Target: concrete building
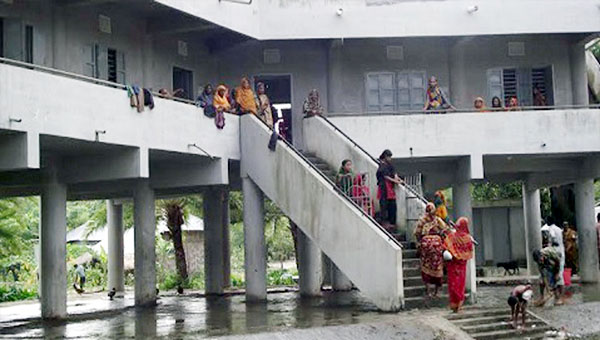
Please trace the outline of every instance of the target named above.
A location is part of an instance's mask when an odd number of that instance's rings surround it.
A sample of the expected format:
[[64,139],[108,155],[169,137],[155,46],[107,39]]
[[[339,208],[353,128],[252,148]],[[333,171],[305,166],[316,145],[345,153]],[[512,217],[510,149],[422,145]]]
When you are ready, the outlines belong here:
[[[404,187],[398,188],[400,242],[338,191],[314,163],[317,158],[334,169],[344,157],[354,160],[356,171],[375,173],[377,165],[374,159],[385,148],[391,149],[401,175],[422,174],[425,193],[451,186],[456,216],[474,217],[469,187],[474,180],[523,181],[526,256],[530,272],[536,271],[529,254],[541,245],[539,187],[575,182],[582,281],[598,281],[594,212],[593,180],[599,175],[599,109],[588,107],[585,45],[600,29],[600,11],[596,0],[544,2],[544,16],[534,16],[540,5],[538,0],[480,1],[445,0],[437,2],[434,11],[430,2],[390,0],[325,1],[171,0],[93,1],[89,0],[17,1],[0,1],[1,32],[0,95],[0,195],[42,195],[41,232],[41,297],[43,318],[62,318],[66,315],[65,212],[67,199],[108,199],[109,284],[122,288],[123,248],[122,207],[110,199],[132,198],[135,206],[135,292],[137,305],[155,304],[154,198],[197,192],[205,192],[205,247],[206,285],[208,294],[222,294],[228,278],[228,191],[243,189],[247,299],[263,301],[266,297],[266,257],[262,200],[266,194],[301,228],[300,282],[302,295],[320,294],[322,252],[334,263],[337,273],[346,277],[382,310],[396,310],[417,299],[420,287],[403,286],[415,275],[409,268],[415,263],[408,248],[412,227],[424,204],[419,195]],[[270,132],[255,117],[227,115],[222,131],[191,102],[206,82],[236,85],[243,74],[266,83],[275,104],[291,104],[291,112],[284,112],[285,125],[290,128],[294,146],[279,141],[274,153],[266,148]],[[554,110],[526,110],[515,112],[469,113],[474,97],[517,97],[523,106],[532,106],[533,87],[541,90]],[[139,112],[129,106],[124,84],[136,84],[151,90],[183,88],[182,99],[154,98],[155,108]],[[419,115],[425,100],[426,78],[436,75],[457,111],[446,115]],[[308,91],[317,88],[329,119],[303,119],[302,106]],[[467,284],[472,298],[476,298],[474,259]]]

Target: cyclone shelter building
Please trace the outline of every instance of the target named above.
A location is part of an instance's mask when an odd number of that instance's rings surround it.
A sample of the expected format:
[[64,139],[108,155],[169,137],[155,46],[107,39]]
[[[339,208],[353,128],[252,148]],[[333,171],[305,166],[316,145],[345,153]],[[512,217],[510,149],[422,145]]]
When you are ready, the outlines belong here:
[[[600,6],[597,0],[469,0],[418,1],[404,0],[0,0],[0,196],[41,195],[41,302],[43,319],[66,317],[66,200],[107,199],[110,242],[109,259],[109,285],[123,290],[122,255],[122,199],[133,199],[135,220],[135,304],[155,304],[155,198],[203,192],[205,205],[206,293],[221,294],[228,278],[228,196],[231,189],[244,192],[246,300],[266,300],[266,256],[262,199],[269,197],[299,228],[300,293],[308,296],[320,293],[323,253],[334,264],[333,289],[347,287],[350,281],[381,310],[395,311],[419,299],[414,287],[404,286],[415,274],[406,269],[415,260],[407,257],[413,225],[425,206],[419,194],[409,187],[398,188],[398,229],[406,241],[398,242],[357,206],[340,194],[322,172],[323,163],[335,169],[343,158],[353,159],[356,170],[374,175],[377,165],[373,157],[390,148],[397,170],[406,177],[421,173],[423,192],[452,187],[455,216],[472,217],[470,183],[485,180],[500,182],[523,181],[524,228],[522,232],[530,274],[536,271],[530,252],[541,247],[539,187],[574,183],[580,248],[580,275],[583,282],[599,281],[594,212],[594,179],[600,176],[600,109],[590,105],[585,45],[600,33]],[[274,104],[291,104],[282,114],[293,144],[280,140],[275,151],[267,149],[271,131],[255,117],[227,115],[222,131],[192,102],[205,83],[237,85],[243,75],[268,84]],[[154,108],[140,112],[129,105],[125,85],[135,85],[152,90],[183,88],[183,99],[154,97]],[[446,114],[422,113],[428,77],[435,75],[457,111]],[[524,110],[512,112],[471,112],[474,97],[483,97],[489,104],[493,98],[517,97]],[[326,116],[303,119],[302,104],[309,90],[318,89]],[[472,299],[476,299],[475,260],[470,261],[467,287]],[[532,110],[534,88],[544,93],[547,109]]]

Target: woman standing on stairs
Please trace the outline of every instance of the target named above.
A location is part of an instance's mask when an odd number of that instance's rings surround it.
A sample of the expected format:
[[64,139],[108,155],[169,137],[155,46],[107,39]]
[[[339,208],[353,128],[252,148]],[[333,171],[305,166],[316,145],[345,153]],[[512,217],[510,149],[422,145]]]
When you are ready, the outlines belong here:
[[[442,284],[443,272],[443,254],[444,246],[442,238],[444,234],[449,228],[443,220],[436,215],[436,209],[434,204],[430,202],[427,204],[424,216],[418,222],[414,234],[417,241],[417,249],[420,254],[421,268],[421,275],[426,287],[426,296],[437,297],[438,291]],[[431,294],[430,285],[435,287]]]
[[389,149],[385,149],[379,158],[379,167],[376,174],[378,188],[377,189],[377,198],[380,204],[380,213],[383,227],[387,229],[395,229],[396,224],[397,212],[395,185],[400,185],[404,182],[398,176],[394,167],[391,162],[392,160],[392,153]]
[[473,244],[471,236],[469,232],[467,217],[460,217],[456,222],[456,231],[449,233],[444,241],[445,249],[452,255],[452,259],[446,263],[448,279],[448,288],[450,304],[450,308],[456,313],[461,309],[465,299],[466,271],[467,261],[473,257]]

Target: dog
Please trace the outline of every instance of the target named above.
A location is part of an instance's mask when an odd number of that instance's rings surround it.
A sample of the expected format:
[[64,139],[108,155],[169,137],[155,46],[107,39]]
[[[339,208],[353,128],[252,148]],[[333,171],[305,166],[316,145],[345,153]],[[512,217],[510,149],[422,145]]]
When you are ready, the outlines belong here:
[[504,275],[508,275],[510,276],[518,274],[520,274],[519,266],[517,261],[511,261],[507,262],[503,262],[497,263],[497,268],[504,268]]

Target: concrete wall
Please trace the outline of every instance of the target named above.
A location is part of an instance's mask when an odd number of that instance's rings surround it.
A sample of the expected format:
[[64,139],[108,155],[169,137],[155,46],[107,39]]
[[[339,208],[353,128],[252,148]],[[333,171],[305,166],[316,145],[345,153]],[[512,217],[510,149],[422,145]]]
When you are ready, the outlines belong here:
[[374,154],[386,148],[390,148],[396,158],[416,158],[471,155],[472,175],[483,176],[482,155],[539,154],[592,152],[600,151],[600,137],[597,132],[600,127],[600,110],[593,109],[573,110],[503,112],[489,113],[464,113],[440,115],[381,116],[335,117],[330,120],[356,141],[370,153]]
[[332,186],[296,154],[289,149],[280,141],[275,152],[268,150],[267,145],[271,132],[252,115],[245,115],[241,119],[242,176],[247,176],[295,222],[298,226],[375,305],[383,310],[397,310],[401,307],[403,299],[402,260],[402,251],[399,245],[393,242],[355,207],[343,199]]
[[[556,1],[544,4],[544,16],[531,16],[540,9],[540,0],[512,0],[508,1],[490,0],[478,3],[465,0],[435,1],[435,10],[431,9],[431,3],[422,1],[391,1],[367,0],[363,1],[317,0],[279,0],[255,1],[250,5],[223,2],[206,4],[191,0],[158,0],[162,3],[259,39],[305,39],[416,36],[452,36],[490,34],[543,33],[550,32],[592,32],[600,30],[597,3],[591,0],[579,1],[575,7],[570,1]],[[477,4],[478,10],[472,13],[468,10]],[[341,7],[342,15],[335,14]]]
[[494,265],[500,262],[515,261],[522,263],[526,262],[526,250],[524,234],[524,224],[523,209],[520,202],[475,202],[473,209],[473,215],[475,235],[474,236],[479,243],[477,247],[477,265]]

